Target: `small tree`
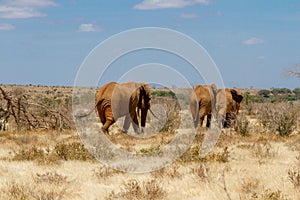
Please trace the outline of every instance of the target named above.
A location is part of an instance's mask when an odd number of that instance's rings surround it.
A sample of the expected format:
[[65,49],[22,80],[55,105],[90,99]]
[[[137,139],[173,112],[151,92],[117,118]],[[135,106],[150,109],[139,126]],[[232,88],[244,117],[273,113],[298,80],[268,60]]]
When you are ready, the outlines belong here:
[[294,68],[296,69],[288,70],[287,71],[288,76],[294,76],[300,78],[300,65],[296,65]]
[[270,90],[263,89],[263,90],[258,91],[258,95],[261,96],[265,98],[269,98],[270,96],[270,92],[271,94]]
[[298,87],[294,89],[293,92],[297,97],[300,97],[300,87]]
[[292,93],[290,89],[286,88],[280,88],[279,91],[280,94],[287,95]]
[[279,89],[277,88],[273,88],[272,87],[271,92],[275,97],[279,94]]
[[272,90],[271,91],[274,96],[281,95],[286,95],[291,94],[291,90],[287,88],[272,88]]

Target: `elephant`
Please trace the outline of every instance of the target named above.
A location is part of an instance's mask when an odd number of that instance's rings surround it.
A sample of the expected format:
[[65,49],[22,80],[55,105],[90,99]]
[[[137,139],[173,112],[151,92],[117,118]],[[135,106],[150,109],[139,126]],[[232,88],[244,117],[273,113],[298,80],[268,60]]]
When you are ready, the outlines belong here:
[[194,124],[195,129],[199,126],[201,127],[203,123],[205,116],[207,116],[207,120],[206,127],[210,127],[211,117],[213,111],[215,106],[215,97],[217,92],[217,88],[215,84],[211,84],[213,85],[197,85],[194,89],[190,96],[190,110],[193,118]]
[[243,99],[243,97],[239,91],[237,89],[233,88],[226,88],[224,89],[219,89],[216,96],[216,108],[218,121],[222,124],[224,128],[227,128],[233,125],[232,123],[234,123],[238,114],[240,108],[240,104]]
[[123,131],[127,134],[131,121],[133,126],[135,133],[140,133],[140,129],[138,119],[140,115],[141,127],[141,132],[144,132],[146,121],[147,113],[150,108],[151,93],[149,85],[145,83],[135,82],[129,82],[121,84],[114,82],[110,82],[101,87],[96,93],[95,104],[100,120],[103,125],[102,130],[107,133],[109,128],[119,118],[125,116],[125,119],[123,127]]

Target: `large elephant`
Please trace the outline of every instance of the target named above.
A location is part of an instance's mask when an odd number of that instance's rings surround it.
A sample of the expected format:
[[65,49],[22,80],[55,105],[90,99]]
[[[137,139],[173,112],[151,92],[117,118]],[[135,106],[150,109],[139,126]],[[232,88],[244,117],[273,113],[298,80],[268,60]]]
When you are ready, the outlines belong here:
[[114,82],[110,82],[99,89],[96,94],[95,104],[97,109],[100,120],[103,125],[102,130],[108,133],[108,129],[119,117],[125,116],[125,119],[123,127],[123,131],[127,132],[129,128],[131,122],[136,133],[140,133],[139,126],[138,117],[140,113],[141,125],[142,133],[144,130],[146,121],[147,113],[150,108],[151,93],[149,85],[145,83],[134,82],[130,82],[121,84]]
[[217,90],[216,86],[217,85],[214,84],[210,85],[197,85],[194,89],[190,96],[190,108],[194,122],[194,125],[196,129],[199,125],[201,127],[203,123],[205,116],[207,116],[207,120],[206,127],[210,126],[211,119],[211,115],[214,109],[215,103],[215,97]]
[[224,89],[219,89],[216,96],[216,109],[217,111],[218,121],[222,123],[224,128],[225,127],[230,127],[235,121],[240,108],[240,104],[243,99],[243,97],[239,91],[237,89],[233,88],[226,88]]

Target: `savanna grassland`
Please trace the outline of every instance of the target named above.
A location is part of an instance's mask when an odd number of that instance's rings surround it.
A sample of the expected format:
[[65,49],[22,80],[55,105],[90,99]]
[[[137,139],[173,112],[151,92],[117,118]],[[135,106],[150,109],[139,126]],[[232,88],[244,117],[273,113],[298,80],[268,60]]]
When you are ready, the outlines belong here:
[[[207,132],[205,126],[198,130],[190,148],[172,163],[163,168],[152,172],[137,174],[127,173],[115,170],[96,160],[86,149],[81,139],[76,132],[71,112],[72,106],[72,87],[10,86],[1,85],[2,91],[0,96],[1,106],[0,112],[2,117],[7,115],[7,107],[10,113],[8,131],[0,131],[0,199],[132,199],[218,199],[267,200],[300,199],[300,106],[297,91],[288,91],[284,89],[256,90],[241,90],[244,96],[239,116],[234,127],[224,129],[212,151],[204,157],[200,158],[199,153],[204,136]],[[188,120],[183,117],[183,113],[188,113],[188,99],[183,95],[177,96],[183,103],[181,110],[172,104],[175,97],[171,91],[155,89],[153,94],[155,103],[163,105],[169,118],[159,133],[147,138],[136,138],[121,132],[116,124],[111,128],[111,134],[107,135],[108,139],[129,151],[136,151],[147,156],[157,152],[163,146],[169,143],[177,132],[177,125],[179,120]],[[86,87],[85,92],[94,92]]]

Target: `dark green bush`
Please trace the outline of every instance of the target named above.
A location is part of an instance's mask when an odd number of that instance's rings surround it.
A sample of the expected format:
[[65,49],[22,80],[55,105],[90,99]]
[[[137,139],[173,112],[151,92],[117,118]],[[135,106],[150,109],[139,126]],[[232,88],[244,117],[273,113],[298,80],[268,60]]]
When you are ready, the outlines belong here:
[[152,96],[164,97],[165,96],[170,96],[174,98],[175,97],[175,93],[171,91],[154,91],[150,94],[152,94]]

